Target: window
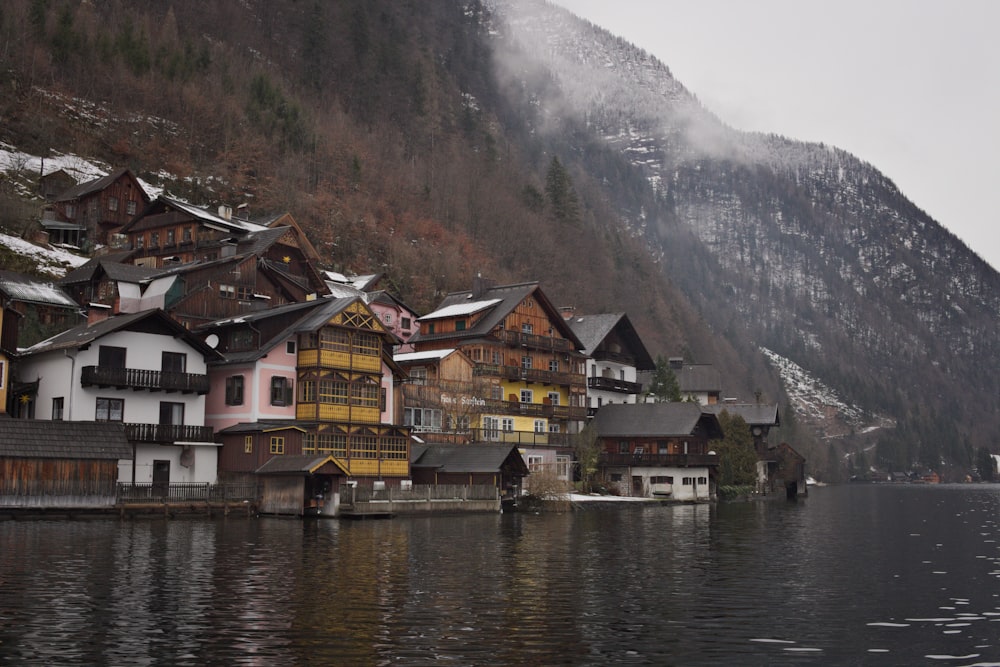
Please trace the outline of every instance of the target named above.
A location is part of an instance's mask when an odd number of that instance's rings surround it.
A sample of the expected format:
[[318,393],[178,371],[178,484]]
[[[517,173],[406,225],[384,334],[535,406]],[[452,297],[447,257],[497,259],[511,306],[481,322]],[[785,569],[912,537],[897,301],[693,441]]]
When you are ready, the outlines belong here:
[[64,416],[63,412],[64,408],[64,397],[54,397],[52,400],[52,411],[51,420],[63,420]]
[[285,454],[285,438],[281,436],[270,436],[270,454]]
[[440,409],[420,408],[414,408],[408,407],[404,409],[404,426],[412,427],[414,431],[418,432],[425,431],[441,431],[441,418],[442,414]]
[[532,369],[532,360],[530,356],[524,355],[521,359],[521,365],[522,369]]
[[703,485],[707,484],[707,478],[705,477],[698,477],[696,482],[700,485]]
[[192,227],[185,227],[182,231],[182,243],[190,243],[192,240]]
[[383,320],[386,324],[391,325],[393,320],[392,315],[391,313],[384,313],[383,316]]
[[560,394],[557,392],[548,392],[548,398],[552,406],[556,406],[560,405]]
[[491,386],[491,400],[503,400],[503,387],[497,384]]
[[159,232],[152,232],[150,235],[150,248],[157,248],[159,245]]
[[619,441],[618,446],[620,454],[628,454],[630,450],[628,441]]
[[182,425],[184,422],[184,404],[175,402],[160,402],[159,409],[159,423],[163,425]]
[[521,332],[525,334],[533,334],[533,326],[530,322],[525,322],[521,324]]
[[126,348],[101,345],[99,347],[98,366],[106,368],[118,368],[122,369],[126,367]]
[[463,319],[459,320],[456,320],[455,327],[455,331],[462,331],[466,330],[467,321]]
[[137,210],[137,204],[135,200],[128,200],[126,210],[129,215],[134,215]]
[[253,435],[246,435],[244,442],[244,450],[246,454],[252,454],[253,450]]
[[682,485],[686,486],[690,486],[693,485],[693,480],[694,478],[689,477],[685,477],[683,478],[682,479]]
[[435,325],[432,321],[430,324],[429,322],[427,326],[428,328],[428,334],[434,334],[435,332]]
[[5,375],[5,365],[3,361],[0,361],[0,389],[4,389]]
[[533,473],[540,472],[543,466],[543,457],[540,455],[528,455],[526,461],[528,466],[529,472]]
[[549,372],[559,372],[559,362],[556,358],[549,361]]
[[570,470],[570,457],[565,455],[556,455],[556,474],[559,479],[568,479]]
[[166,246],[173,246],[175,243],[175,229],[171,229],[166,231]]
[[236,295],[236,291],[234,286],[225,284],[219,284],[219,297],[223,299],[235,299]]
[[75,218],[76,212],[76,208],[74,204],[67,204],[65,208],[66,213],[66,217],[71,219]]
[[561,432],[561,428],[560,424],[556,423],[551,423],[550,421],[548,431],[549,429],[549,433],[559,433]]
[[401,317],[401,328],[406,331],[410,330],[411,326],[411,319],[408,317]]
[[117,197],[109,197],[108,202],[108,207],[109,211],[113,212],[117,212],[119,207],[119,201]]
[[514,431],[514,422],[513,418],[507,417],[503,417],[501,420],[502,431],[509,433]]
[[520,389],[520,402],[525,403],[533,403],[533,390],[525,389]]
[[226,405],[242,405],[244,398],[244,375],[235,375],[226,378],[225,401]]
[[454,415],[448,414],[446,418],[446,428],[448,431],[452,431],[460,433],[465,433],[470,430],[471,420],[469,415]]
[[488,440],[499,440],[499,420],[497,417],[487,416],[482,419],[483,427],[483,439]]
[[621,482],[622,480],[622,474],[620,473],[612,473],[610,476],[610,481],[613,482]]
[[286,341],[286,353],[292,355],[296,354],[296,341]]
[[100,421],[123,422],[123,399],[109,398],[102,398],[100,397],[96,399],[96,407],[95,420]]
[[316,402],[316,382],[313,380],[303,380],[299,382],[300,390],[300,401],[306,403],[312,403]]
[[274,406],[287,406],[292,405],[292,390],[291,381],[285,377],[273,376],[271,379],[270,404]]
[[546,431],[546,421],[542,419],[535,419],[534,422],[534,433],[539,434],[544,434]]
[[415,385],[425,385],[427,380],[427,369],[424,367],[416,367],[409,370],[410,382]]
[[186,353],[180,353],[163,351],[161,358],[161,370],[165,373],[186,373]]
[[644,446],[639,445],[641,446],[636,446],[634,452],[635,455],[641,455],[645,453],[645,450]]

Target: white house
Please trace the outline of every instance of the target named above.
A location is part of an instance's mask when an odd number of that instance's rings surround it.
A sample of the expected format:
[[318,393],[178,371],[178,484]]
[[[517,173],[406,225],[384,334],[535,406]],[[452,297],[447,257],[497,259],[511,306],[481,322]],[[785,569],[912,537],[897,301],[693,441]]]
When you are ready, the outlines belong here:
[[34,418],[73,421],[122,421],[133,450],[132,459],[119,462],[119,482],[150,483],[163,486],[174,483],[216,483],[218,451],[211,428],[205,426],[205,397],[209,390],[207,361],[219,355],[158,308],[137,313],[115,315],[71,329],[22,351],[17,373],[21,383],[36,383]]
[[643,388],[638,379],[639,372],[654,370],[655,364],[626,314],[620,313],[593,315],[577,315],[564,310],[564,316],[574,333],[585,346],[584,353],[587,357],[587,398],[588,416],[592,417],[601,406],[618,403],[635,404]]

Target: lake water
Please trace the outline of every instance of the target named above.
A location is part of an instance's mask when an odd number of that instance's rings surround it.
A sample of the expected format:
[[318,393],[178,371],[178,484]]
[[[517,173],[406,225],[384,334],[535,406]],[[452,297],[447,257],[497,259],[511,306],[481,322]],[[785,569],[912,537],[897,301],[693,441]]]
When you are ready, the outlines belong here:
[[670,506],[623,506],[566,513],[482,515],[364,521],[251,519],[0,521],[0,664],[77,665],[822,665],[1000,665],[1000,485],[937,486],[848,485],[811,489],[809,497],[795,502]]

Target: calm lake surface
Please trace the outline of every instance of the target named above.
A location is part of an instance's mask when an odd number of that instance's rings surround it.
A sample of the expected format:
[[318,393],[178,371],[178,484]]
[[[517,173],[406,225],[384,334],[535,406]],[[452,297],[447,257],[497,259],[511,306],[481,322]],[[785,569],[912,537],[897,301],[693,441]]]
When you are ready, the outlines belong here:
[[75,665],[804,665],[1000,665],[1000,485],[933,486],[846,485],[813,489],[800,501],[688,506],[623,506],[559,514],[508,514],[365,521],[254,519],[0,521],[0,664]]

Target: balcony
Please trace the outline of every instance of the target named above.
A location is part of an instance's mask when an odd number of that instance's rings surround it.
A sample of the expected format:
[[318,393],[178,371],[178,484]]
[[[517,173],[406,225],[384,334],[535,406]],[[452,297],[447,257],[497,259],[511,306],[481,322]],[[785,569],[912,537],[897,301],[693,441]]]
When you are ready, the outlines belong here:
[[524,347],[552,351],[565,352],[567,353],[573,350],[569,340],[550,336],[543,336],[504,329],[493,333],[494,336],[505,343],[510,346]]
[[584,376],[579,374],[551,371],[533,368],[525,368],[518,366],[505,366],[490,364],[476,364],[473,371],[475,376],[486,376],[499,377],[513,381],[521,381],[552,385],[583,385]]
[[622,454],[603,452],[600,459],[601,465],[606,466],[653,467],[681,467],[714,466],[719,466],[719,456],[715,454],[634,454],[630,453]]
[[81,386],[115,387],[120,389],[125,388],[141,390],[207,394],[209,390],[209,380],[206,374],[175,373],[151,370],[97,366],[83,366],[81,374]]
[[126,435],[129,441],[136,442],[170,444],[177,442],[185,442],[212,443],[214,439],[213,428],[205,426],[161,424],[139,423],[125,423]]
[[573,447],[572,434],[557,432],[509,431],[498,429],[491,429],[473,428],[471,432],[471,442],[478,442],[501,443],[521,446],[564,447]]
[[638,394],[642,392],[642,387],[641,383],[631,382],[619,379],[606,377],[589,377],[587,380],[588,384],[588,388],[630,394]]

